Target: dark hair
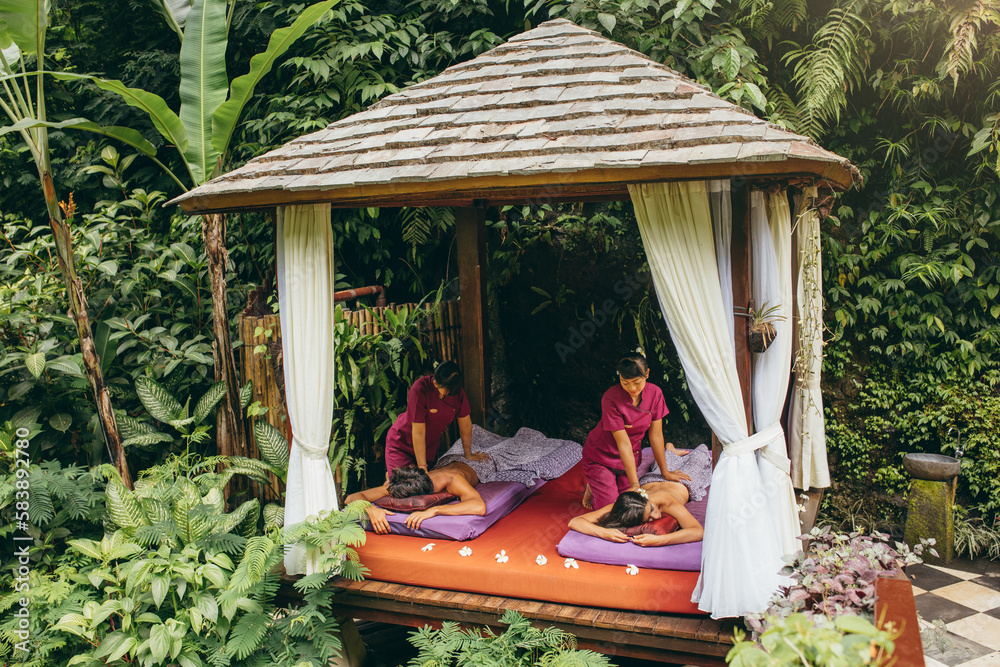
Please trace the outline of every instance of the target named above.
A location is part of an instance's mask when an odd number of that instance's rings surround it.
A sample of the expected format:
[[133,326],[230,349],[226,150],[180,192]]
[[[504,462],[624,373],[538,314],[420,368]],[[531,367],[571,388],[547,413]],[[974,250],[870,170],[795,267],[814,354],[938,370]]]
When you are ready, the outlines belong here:
[[434,369],[434,380],[438,385],[446,390],[448,395],[455,395],[463,385],[463,376],[461,370],[455,362],[449,360],[441,363]]
[[412,496],[432,494],[434,490],[434,485],[427,472],[421,468],[412,465],[408,466],[395,468],[391,473],[388,488],[389,495],[395,498],[404,498]]
[[649,371],[649,367],[645,357],[641,353],[635,352],[624,356],[619,360],[617,369],[620,377],[627,380],[644,376]]
[[597,520],[597,525],[608,528],[629,528],[643,523],[645,516],[646,499],[637,492],[625,491],[618,496],[609,512]]

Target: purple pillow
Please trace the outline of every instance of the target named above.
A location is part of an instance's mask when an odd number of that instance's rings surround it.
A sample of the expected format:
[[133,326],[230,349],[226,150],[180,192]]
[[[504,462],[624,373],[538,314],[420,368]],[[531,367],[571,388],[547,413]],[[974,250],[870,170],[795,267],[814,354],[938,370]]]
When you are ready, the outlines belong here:
[[457,500],[457,497],[447,492],[412,496],[402,498],[396,498],[387,495],[374,501],[374,504],[384,509],[403,512],[411,512],[420,511],[438,505]]
[[[654,547],[642,547],[632,543],[615,543],[593,536],[569,530],[557,546],[557,552],[564,557],[570,557],[583,561],[623,566],[632,564],[640,568],[691,571],[700,571],[701,565],[702,541]],[[708,494],[702,500],[690,502],[686,505],[689,512],[704,526]]]
[[405,523],[407,516],[403,514],[388,515],[385,519],[389,522],[391,532],[395,534],[462,541],[472,539],[479,536],[494,523],[521,504],[529,495],[544,485],[545,480],[538,479],[532,487],[528,487],[518,482],[491,482],[481,483],[476,487],[486,504],[486,515],[435,516],[424,520],[418,530],[411,530]]

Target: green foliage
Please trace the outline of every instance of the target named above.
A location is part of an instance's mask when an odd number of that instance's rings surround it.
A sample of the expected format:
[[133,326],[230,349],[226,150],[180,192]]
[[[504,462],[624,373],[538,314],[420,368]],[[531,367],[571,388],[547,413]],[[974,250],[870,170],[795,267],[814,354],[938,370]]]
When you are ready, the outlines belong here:
[[954,508],[955,548],[956,553],[974,559],[984,556],[992,560],[1000,561],[1000,526],[997,519],[993,519],[992,524],[982,517],[982,508],[972,508],[971,511],[957,504]]
[[421,343],[420,324],[429,315],[422,302],[411,309],[404,307],[397,312],[386,310],[375,316],[384,330],[376,334],[364,334],[349,322],[340,306],[335,307],[334,334],[336,359],[335,406],[331,453],[333,465],[340,466],[345,480],[351,468],[361,474],[366,460],[373,460],[374,443],[381,439],[398,416],[406,407],[406,397],[410,386],[420,376],[426,357]]
[[[68,548],[68,538],[100,536],[106,498],[93,474],[77,466],[62,467],[58,461],[43,461],[28,468],[15,468],[9,434],[5,430],[0,436],[0,459],[3,471],[0,477],[0,535],[13,547],[0,556],[0,617],[0,661],[29,667],[62,664],[84,648],[81,644],[52,629],[56,621],[86,597],[71,579],[71,575],[84,559]],[[28,622],[32,640],[31,651],[27,654],[14,650],[15,644],[22,640],[14,631],[20,629],[19,620],[14,614],[20,607],[20,598],[28,599],[31,612]],[[25,547],[28,553],[28,579],[15,579],[23,563],[16,552]],[[27,541],[11,541],[14,536],[31,538]],[[19,478],[15,472],[20,469],[27,475]]]
[[859,667],[872,664],[884,664],[885,659],[890,659],[895,647],[893,632],[877,629],[869,620],[854,616],[845,616],[832,619],[826,617],[810,618],[801,614],[795,614],[782,618],[772,618],[768,627],[759,638],[759,645],[746,639],[746,634],[737,629],[735,644],[726,657],[727,664],[739,667],[779,667],[793,664],[808,667]]
[[555,667],[587,667],[610,666],[610,662],[604,655],[576,648],[576,637],[556,627],[536,628],[516,611],[507,610],[498,621],[507,628],[499,635],[490,628],[462,630],[458,624],[446,621],[439,630],[426,626],[411,633],[410,643],[420,651],[408,664],[412,667],[470,667],[474,665],[484,667],[538,666]]

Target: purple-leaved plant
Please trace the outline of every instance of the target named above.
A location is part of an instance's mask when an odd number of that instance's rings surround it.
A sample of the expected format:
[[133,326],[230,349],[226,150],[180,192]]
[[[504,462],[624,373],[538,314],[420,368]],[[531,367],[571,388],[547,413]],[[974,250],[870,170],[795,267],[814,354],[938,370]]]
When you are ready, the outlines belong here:
[[895,542],[895,548],[889,545],[889,535],[875,532],[870,535],[836,533],[827,525],[799,538],[809,540],[808,551],[800,551],[784,558],[787,564],[781,573],[789,577],[791,584],[779,588],[765,613],[746,616],[747,625],[757,637],[766,627],[770,616],[786,617],[794,613],[801,613],[810,618],[819,615],[832,618],[844,615],[859,615],[873,621],[875,606],[875,581],[881,574],[897,572],[907,565],[921,563],[920,556],[927,547],[934,556],[933,540],[924,541],[911,549],[906,544]]

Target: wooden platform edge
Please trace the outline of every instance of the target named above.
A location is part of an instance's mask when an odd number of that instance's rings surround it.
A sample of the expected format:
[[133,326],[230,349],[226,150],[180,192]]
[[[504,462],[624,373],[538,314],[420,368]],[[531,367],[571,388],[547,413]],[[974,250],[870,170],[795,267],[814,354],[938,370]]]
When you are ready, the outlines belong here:
[[[498,628],[500,618],[506,610],[513,609],[540,627],[555,626],[576,636],[580,647],[609,655],[701,666],[725,665],[724,659],[732,645],[734,621],[715,621],[708,617],[634,612],[452,591],[369,580],[358,582],[337,577],[329,584],[338,590],[332,601],[331,610],[340,615],[372,621],[415,627],[427,625],[438,628],[442,622],[453,621],[465,626],[484,625]],[[282,599],[293,607],[301,597],[292,586],[295,578],[284,576],[282,580]]]
[[911,583],[904,573],[897,573],[892,576],[882,576],[875,581],[875,617],[878,629],[890,629],[899,635],[894,641],[895,648],[893,653],[884,664],[905,665],[909,667],[924,667],[925,663],[920,630]]

